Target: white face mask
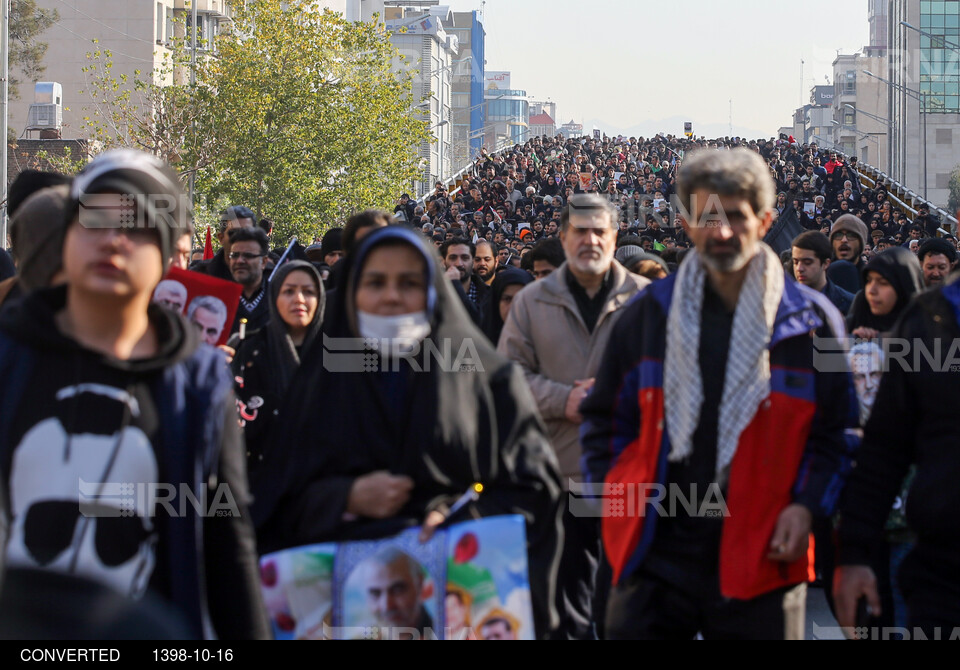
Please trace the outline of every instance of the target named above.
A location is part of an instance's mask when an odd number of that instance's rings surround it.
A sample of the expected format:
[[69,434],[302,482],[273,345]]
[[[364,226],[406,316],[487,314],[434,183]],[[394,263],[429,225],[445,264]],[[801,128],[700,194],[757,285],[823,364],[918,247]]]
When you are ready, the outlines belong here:
[[394,352],[402,354],[406,354],[416,349],[423,340],[431,334],[431,327],[426,311],[394,316],[380,316],[364,312],[357,311],[358,327],[361,337],[378,340],[380,352],[386,355]]

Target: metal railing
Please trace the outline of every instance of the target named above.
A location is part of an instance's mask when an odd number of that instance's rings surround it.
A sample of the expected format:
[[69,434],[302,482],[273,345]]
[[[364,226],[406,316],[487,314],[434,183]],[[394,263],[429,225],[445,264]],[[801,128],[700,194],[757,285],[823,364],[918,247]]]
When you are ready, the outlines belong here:
[[[863,186],[874,189],[881,185],[886,189],[888,199],[904,213],[912,219],[918,215],[918,208],[922,205],[927,205],[931,214],[938,214],[941,220],[941,227],[956,235],[958,230],[958,220],[955,215],[937,206],[869,164],[859,162],[855,169]],[[839,150],[835,152],[844,157],[845,164],[849,167],[849,157],[843,152]]]
[[[462,178],[466,176],[476,177],[479,173],[481,169],[481,160],[495,157],[502,152],[512,148],[517,145],[512,142],[501,142],[493,152],[489,153],[485,156],[478,156],[470,161],[465,167],[452,176],[446,179],[441,178],[437,180],[443,183],[445,187],[449,187],[454,184],[454,189],[448,191],[449,198],[453,198],[460,190],[459,184]],[[432,191],[423,195],[416,200],[416,204],[422,207],[426,207],[426,199],[432,195]]]

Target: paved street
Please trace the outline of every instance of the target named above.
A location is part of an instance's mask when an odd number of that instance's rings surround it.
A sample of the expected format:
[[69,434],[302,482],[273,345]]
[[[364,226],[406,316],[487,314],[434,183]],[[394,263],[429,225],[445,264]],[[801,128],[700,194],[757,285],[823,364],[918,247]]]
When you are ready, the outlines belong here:
[[830,610],[823,589],[810,587],[808,590],[806,620],[806,640],[813,640],[834,639],[832,640],[845,639],[836,620]]

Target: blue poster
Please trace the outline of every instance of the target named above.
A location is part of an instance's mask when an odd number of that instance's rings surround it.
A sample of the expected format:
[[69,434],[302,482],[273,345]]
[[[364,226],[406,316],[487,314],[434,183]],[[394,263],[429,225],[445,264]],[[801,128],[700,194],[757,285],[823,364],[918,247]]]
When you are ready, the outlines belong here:
[[420,544],[417,528],[380,540],[321,544],[295,548],[263,556],[260,563],[262,589],[276,639],[534,639],[524,522],[521,516],[503,516],[455,524],[437,531],[429,542]]

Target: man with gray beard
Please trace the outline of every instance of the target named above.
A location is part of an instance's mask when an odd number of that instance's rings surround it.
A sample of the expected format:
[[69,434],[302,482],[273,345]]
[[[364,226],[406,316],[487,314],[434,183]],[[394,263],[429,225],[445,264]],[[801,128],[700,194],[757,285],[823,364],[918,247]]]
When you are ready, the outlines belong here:
[[[580,490],[580,403],[591,389],[606,343],[624,305],[650,281],[627,272],[614,258],[619,212],[600,194],[573,195],[560,220],[560,238],[567,261],[548,277],[526,287],[515,299],[500,338],[498,351],[521,365],[547,427],[549,440],[557,454],[565,488]],[[603,628],[594,629],[594,624],[602,621],[604,588],[600,590],[599,609],[594,607],[594,585],[600,560],[599,529],[596,517],[578,517],[568,506],[564,516],[565,542],[558,583],[565,637],[577,639],[594,638]]]

